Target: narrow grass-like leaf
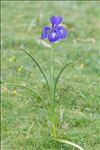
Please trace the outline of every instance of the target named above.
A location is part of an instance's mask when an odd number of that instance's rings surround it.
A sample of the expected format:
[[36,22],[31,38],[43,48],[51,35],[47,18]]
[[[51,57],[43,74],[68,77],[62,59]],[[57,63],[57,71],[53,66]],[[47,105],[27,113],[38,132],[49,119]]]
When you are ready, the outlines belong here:
[[46,107],[49,118],[50,118],[50,115],[48,107],[45,101],[46,98],[45,98],[32,89],[23,85],[22,85],[15,83],[2,83],[1,85],[0,83],[0,87],[5,86],[3,85],[7,85],[18,86],[24,88],[30,91],[30,92],[35,94],[36,95],[42,100]]
[[42,74],[46,82],[48,89],[48,90],[50,94],[50,90],[48,81],[46,76],[44,72],[37,61],[35,60],[33,56],[24,49],[22,49],[33,61],[37,66]]
[[63,67],[59,72],[55,80],[55,85],[54,90],[56,91],[57,82],[58,82],[60,76],[65,69],[65,68],[71,64],[73,63],[69,63],[63,66]]
[[30,91],[39,97],[44,101],[45,98],[44,98],[39,94],[35,91],[28,87],[15,83],[3,83],[1,84],[0,85],[1,86],[7,85],[18,86],[24,88]]
[[83,148],[76,144],[70,141],[61,139],[57,139],[55,140],[61,143],[68,144],[79,149],[80,150],[85,150]]

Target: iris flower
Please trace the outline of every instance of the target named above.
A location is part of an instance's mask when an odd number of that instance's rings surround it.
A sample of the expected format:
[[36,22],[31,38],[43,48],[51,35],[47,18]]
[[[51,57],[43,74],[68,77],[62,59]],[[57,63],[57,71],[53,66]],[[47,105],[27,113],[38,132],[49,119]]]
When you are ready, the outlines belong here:
[[59,25],[62,21],[62,17],[58,16],[52,16],[51,18],[50,16],[50,21],[52,25],[51,29],[49,26],[43,26],[42,28],[41,39],[43,39],[48,38],[49,42],[54,42],[60,40],[58,39],[62,39],[66,38],[67,34],[67,32],[64,27]]

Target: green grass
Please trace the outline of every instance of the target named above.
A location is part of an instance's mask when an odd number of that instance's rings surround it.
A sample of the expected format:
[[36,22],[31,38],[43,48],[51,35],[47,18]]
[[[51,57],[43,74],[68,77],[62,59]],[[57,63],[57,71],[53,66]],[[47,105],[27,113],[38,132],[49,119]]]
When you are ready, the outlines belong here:
[[[51,49],[45,46],[40,42],[41,26],[48,23],[50,16],[55,15],[61,15],[63,18],[63,23],[68,31],[68,35],[67,39],[63,41],[59,41],[55,49],[55,53],[56,75],[62,65],[68,62],[74,62],[63,73],[57,86],[56,101],[57,101],[56,116],[56,124],[59,138],[67,139],[80,145],[86,150],[100,150],[100,123],[99,119],[100,111],[99,112],[100,104],[100,59],[99,61],[100,35],[99,21],[100,19],[100,2],[76,2],[78,1],[72,2],[65,1],[55,2],[42,1],[34,2],[16,2],[12,1],[12,2],[2,1],[1,27],[2,35],[1,33],[2,40],[1,45],[2,50],[1,52],[2,74],[1,83],[10,82],[24,85],[35,90],[43,96],[47,97],[45,101],[49,107],[50,104],[47,89],[43,77],[36,66],[23,51],[20,51],[20,47],[22,46],[36,58],[46,73],[46,74],[49,79],[49,69]],[[51,138],[50,133],[50,124],[44,102],[39,97],[27,90],[16,86],[6,85],[2,87],[2,114],[1,118],[2,122],[2,150],[72,150],[76,150],[76,149],[64,144],[58,143]],[[60,109],[64,109],[62,127],[60,127],[59,122]]]

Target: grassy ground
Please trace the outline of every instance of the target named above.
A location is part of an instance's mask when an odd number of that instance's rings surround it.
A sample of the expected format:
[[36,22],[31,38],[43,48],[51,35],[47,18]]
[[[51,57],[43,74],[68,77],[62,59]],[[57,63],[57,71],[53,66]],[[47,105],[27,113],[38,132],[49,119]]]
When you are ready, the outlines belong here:
[[[57,73],[64,63],[73,62],[73,65],[67,68],[60,79],[57,87],[56,102],[57,100],[56,119],[56,124],[59,137],[65,139],[72,141],[82,146],[86,150],[100,150],[100,134],[99,109],[100,99],[99,95],[100,91],[100,67],[99,63],[100,33],[99,23],[100,15],[100,2],[67,2],[50,2],[46,1],[32,2],[13,2],[2,1],[2,12],[1,19],[2,23],[1,27],[2,31],[2,39],[1,43],[2,47],[2,56],[1,60],[2,64],[2,83],[9,82],[20,84],[31,88],[48,98],[44,100],[49,104],[49,100],[46,86],[42,76],[36,66],[28,57],[24,52],[20,51],[20,47],[22,46],[36,58],[46,73],[49,79],[49,69],[51,49],[47,47],[44,43],[40,41],[41,26],[44,24],[48,25],[49,17],[53,15],[60,15],[64,18],[63,23],[68,31],[68,36],[66,40],[58,42],[55,48],[55,60]],[[2,90],[2,150],[76,150],[76,149],[64,144],[60,144],[52,140],[50,136],[50,123],[47,114],[46,107],[39,97],[27,90],[20,87],[8,85],[3,85]],[[63,121],[61,127],[59,125],[59,116],[60,110],[64,110],[63,117]]]

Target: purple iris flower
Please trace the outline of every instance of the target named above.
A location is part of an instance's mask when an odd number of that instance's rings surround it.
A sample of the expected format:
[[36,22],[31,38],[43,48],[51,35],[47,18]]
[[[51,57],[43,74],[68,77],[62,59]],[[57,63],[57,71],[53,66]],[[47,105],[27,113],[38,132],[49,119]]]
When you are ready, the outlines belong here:
[[52,16],[51,18],[50,16],[50,21],[52,25],[52,28],[51,28],[48,26],[43,26],[42,28],[41,39],[43,39],[48,38],[49,42],[54,42],[60,40],[58,39],[62,39],[66,38],[67,34],[67,32],[63,26],[59,26],[59,25],[62,21],[62,17],[58,16]]
[[47,26],[43,26],[42,28],[41,39],[45,39],[47,37],[48,33],[48,32],[50,29],[51,28]]
[[49,32],[48,36],[48,40],[51,42],[54,42],[58,40],[59,38],[59,33],[56,28],[54,28],[50,31],[52,32]]
[[62,21],[62,17],[58,16],[53,16],[51,18],[50,16],[50,21],[52,24],[52,28],[53,28],[55,24],[56,26],[60,24]]
[[59,33],[59,39],[61,39],[66,38],[67,34],[67,33],[63,26],[57,26],[57,29]]

